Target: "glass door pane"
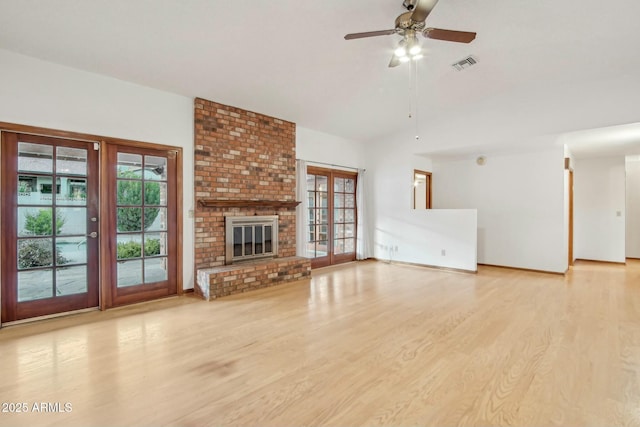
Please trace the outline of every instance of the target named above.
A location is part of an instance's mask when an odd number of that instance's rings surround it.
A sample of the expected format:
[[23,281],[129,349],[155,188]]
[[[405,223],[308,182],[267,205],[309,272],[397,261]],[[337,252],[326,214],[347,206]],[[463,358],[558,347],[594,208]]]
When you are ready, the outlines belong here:
[[309,231],[307,245],[308,253],[312,258],[317,259],[328,257],[330,249],[328,232],[329,220],[328,212],[329,206],[329,177],[321,174],[307,174],[307,187],[309,203],[308,213]]
[[355,179],[344,177],[334,177],[334,231],[334,255],[353,255],[355,260]]
[[158,231],[167,230],[167,158],[163,157],[117,152],[116,182],[117,194],[116,199],[117,245],[117,287],[125,287],[167,280],[167,233]]

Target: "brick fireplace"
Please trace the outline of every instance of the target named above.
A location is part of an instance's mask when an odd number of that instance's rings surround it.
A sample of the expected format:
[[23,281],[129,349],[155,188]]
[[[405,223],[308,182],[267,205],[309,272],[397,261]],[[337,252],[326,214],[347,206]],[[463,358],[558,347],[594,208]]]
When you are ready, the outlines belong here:
[[[197,293],[206,299],[210,299],[308,277],[310,273],[309,259],[296,257],[295,174],[295,123],[197,98],[195,104],[195,196],[197,204],[195,215],[195,267],[198,273]],[[278,251],[277,258],[244,262],[225,266],[225,216],[267,216],[278,215]]]

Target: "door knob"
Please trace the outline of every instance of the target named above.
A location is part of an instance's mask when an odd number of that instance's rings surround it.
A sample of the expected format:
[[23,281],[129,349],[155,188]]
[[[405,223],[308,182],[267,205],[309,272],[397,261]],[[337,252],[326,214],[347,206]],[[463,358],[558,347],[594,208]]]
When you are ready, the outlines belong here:
[[95,232],[92,232],[86,236],[88,237],[95,238],[93,239],[97,238],[98,234],[98,233],[94,231]]

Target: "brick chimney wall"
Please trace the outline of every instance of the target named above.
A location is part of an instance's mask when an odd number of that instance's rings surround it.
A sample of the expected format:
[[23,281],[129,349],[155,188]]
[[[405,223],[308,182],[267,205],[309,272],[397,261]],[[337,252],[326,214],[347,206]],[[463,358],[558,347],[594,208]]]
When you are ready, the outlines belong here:
[[[295,201],[295,123],[290,122],[206,100],[195,98],[195,201],[202,199]],[[196,203],[195,220],[195,269],[223,266],[225,255],[225,228],[224,217],[228,215],[279,215],[279,257],[295,257],[296,250],[295,209],[254,208],[209,208],[200,206]]]

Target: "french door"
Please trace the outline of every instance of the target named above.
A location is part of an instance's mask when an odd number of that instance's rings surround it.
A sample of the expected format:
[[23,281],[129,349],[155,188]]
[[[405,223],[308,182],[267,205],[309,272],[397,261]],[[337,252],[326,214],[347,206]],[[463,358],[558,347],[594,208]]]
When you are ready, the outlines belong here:
[[103,250],[105,266],[103,270],[104,296],[105,308],[159,298],[177,293],[178,210],[177,195],[177,163],[175,151],[143,148],[113,144],[107,144],[103,158],[105,166],[105,186],[103,190],[103,209],[108,215],[103,224]]
[[1,323],[7,323],[37,317],[98,307],[107,308],[177,294],[180,287],[180,200],[177,194],[179,170],[179,151],[166,147],[140,143],[92,142],[3,131],[0,152],[0,191],[2,204],[0,208],[0,237]]
[[46,137],[3,132],[1,154],[2,216],[2,323],[57,313],[97,307],[99,302],[98,282],[99,259],[98,152],[93,143]]
[[308,215],[309,231],[307,241],[307,253],[311,260],[311,264],[313,268],[321,267],[356,260],[356,196],[357,174],[348,172],[322,168],[308,167],[307,172]]

